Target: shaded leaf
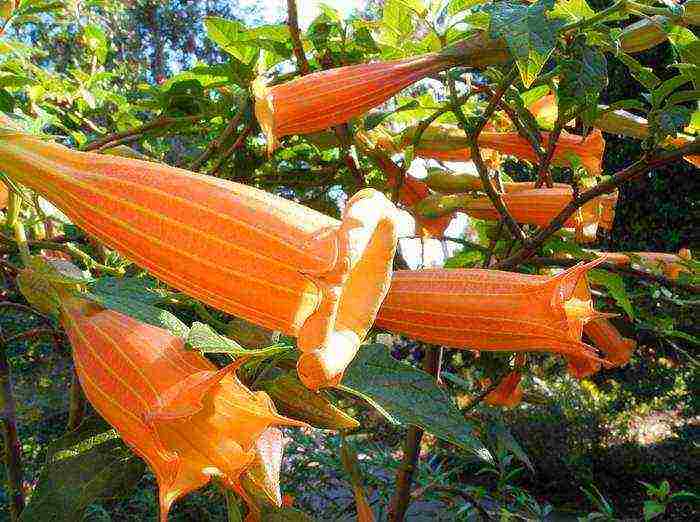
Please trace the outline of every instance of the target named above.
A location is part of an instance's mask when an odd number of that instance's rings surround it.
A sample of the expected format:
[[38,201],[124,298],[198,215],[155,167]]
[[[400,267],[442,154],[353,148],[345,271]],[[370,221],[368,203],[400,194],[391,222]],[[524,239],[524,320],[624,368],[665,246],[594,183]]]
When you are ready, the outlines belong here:
[[507,2],[500,2],[484,8],[491,14],[490,29],[490,37],[505,39],[509,49],[514,57],[524,84],[526,88],[533,83],[549,58],[556,44],[556,32],[563,25],[563,21],[556,19],[552,20],[546,16],[546,12],[552,9],[555,0],[539,0],[532,4],[519,4]]
[[91,287],[89,297],[106,308],[114,310],[149,324],[168,330],[174,335],[185,338],[188,334],[189,328],[172,313],[152,305],[160,299],[154,292],[148,281],[140,278],[101,278],[96,284]]
[[214,331],[209,325],[194,321],[186,337],[186,344],[191,348],[198,350],[203,353],[221,353],[228,354],[234,357],[240,357],[247,356],[249,357],[274,355],[289,349],[283,346],[273,346],[265,349],[255,350],[250,350],[243,347],[235,341]]
[[382,344],[363,345],[354,361],[346,371],[340,389],[361,397],[373,406],[392,423],[404,425],[416,425],[438,437],[474,453],[484,460],[491,461],[492,457],[490,453],[474,434],[473,426],[463,416],[445,392],[438,387],[433,377],[426,373],[392,358],[387,347]]
[[111,500],[125,494],[135,486],[147,468],[144,462],[133,454],[121,440],[115,431],[100,418],[90,417],[84,421],[78,429],[65,435],[50,445],[46,461],[31,499],[20,518],[21,522],[81,520],[86,509],[92,503]]
[[635,313],[625,287],[624,282],[621,276],[612,272],[600,269],[593,269],[588,272],[588,279],[593,284],[604,286],[616,302],[627,314],[632,319],[634,319]]
[[561,80],[558,93],[559,113],[565,118],[573,115],[577,108],[583,109],[596,106],[601,92],[607,87],[608,80],[607,75],[607,62],[602,52],[581,42],[577,42],[573,47],[572,53],[573,59],[567,61],[563,64]]

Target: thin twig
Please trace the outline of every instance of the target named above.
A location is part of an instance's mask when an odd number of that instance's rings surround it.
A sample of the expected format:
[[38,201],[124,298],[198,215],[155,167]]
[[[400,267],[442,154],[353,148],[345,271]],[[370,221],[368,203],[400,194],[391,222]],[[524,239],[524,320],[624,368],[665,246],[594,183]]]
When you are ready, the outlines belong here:
[[609,179],[578,195],[552,219],[548,225],[540,230],[522,249],[510,257],[497,264],[497,268],[513,268],[533,256],[538,248],[553,234],[563,227],[570,216],[586,203],[599,196],[613,192],[622,184],[646,173],[656,168],[679,159],[687,155],[700,154],[700,140],[696,140],[680,148],[664,152],[655,157],[645,156],[630,166],[616,173]]
[[82,148],[83,151],[98,151],[112,146],[117,142],[122,143],[125,138],[141,135],[150,130],[169,126],[173,124],[194,121],[202,119],[203,115],[194,115],[196,116],[178,117],[160,117],[148,123],[141,126],[124,131],[113,133],[89,143]]
[[244,143],[246,138],[251,131],[252,127],[249,123],[243,130],[234,143],[222,153],[216,163],[208,173],[208,175],[216,175],[226,159],[232,155],[234,151],[241,147]]
[[6,353],[7,342],[0,338],[0,403],[2,407],[0,421],[2,425],[2,432],[4,452],[4,461],[7,477],[7,488],[10,516],[10,520],[14,522],[18,521],[21,513],[25,506],[25,500],[23,490],[23,470],[21,454],[21,444],[18,436],[16,416],[16,404],[13,392],[12,380],[10,368]]
[[[396,481],[396,490],[392,498],[387,521],[392,522],[400,522],[404,520],[405,514],[411,501],[411,486],[413,479],[413,475],[418,459],[423,430],[416,426],[409,426],[404,445],[404,452],[402,462],[397,472]],[[436,378],[436,382],[440,383],[440,375],[443,347],[425,347],[424,369]]]
[[196,172],[226,141],[236,130],[240,122],[247,107],[248,101],[246,100],[241,105],[237,113],[230,121],[226,127],[219,136],[210,142],[206,148],[190,165],[189,169]]
[[541,160],[538,171],[537,179],[534,187],[539,188],[545,183],[550,188],[554,186],[549,168],[554,155],[557,143],[563,129],[564,123],[561,118],[557,118],[553,130],[549,135],[548,144],[545,156]]
[[453,111],[465,133],[470,143],[471,157],[482,181],[483,188],[498,211],[513,236],[525,244],[528,239],[505,205],[501,196],[496,190],[488,174],[488,170],[482,159],[478,143],[479,136],[498,106],[500,100],[507,90],[517,77],[517,69],[514,68],[503,80],[495,92],[483,114],[480,118],[473,133],[469,133],[468,124],[460,107],[453,107]]
[[300,75],[304,75],[309,74],[310,68],[304,52],[298,21],[296,1],[294,0],[287,0],[288,19],[287,23],[289,27],[293,50],[296,58],[298,70]]

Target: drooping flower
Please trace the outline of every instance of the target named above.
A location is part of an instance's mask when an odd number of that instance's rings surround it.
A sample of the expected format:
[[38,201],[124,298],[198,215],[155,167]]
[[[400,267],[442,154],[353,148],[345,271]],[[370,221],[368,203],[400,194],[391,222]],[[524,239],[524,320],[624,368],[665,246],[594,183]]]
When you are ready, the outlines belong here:
[[[78,297],[69,295],[62,298],[61,319],[71,343],[76,370],[86,397],[100,414],[115,427],[124,441],[149,464],[158,481],[161,522],[167,521],[169,509],[176,500],[208,483],[214,477],[249,501],[241,485],[241,478],[254,465],[258,440],[273,425],[301,426],[305,424],[278,415],[265,392],[251,392],[235,376],[236,363],[219,370],[200,354],[186,349],[183,340],[162,329],[141,322]],[[255,504],[251,504],[249,520],[257,520]]]
[[0,152],[5,173],[43,195],[63,211],[78,226],[176,288],[212,306],[270,329],[298,337],[298,346],[304,353],[299,361],[299,376],[312,389],[336,384],[361,343],[388,288],[396,241],[396,208],[379,192],[367,188],[350,199],[341,222],[298,204],[251,187],[155,163],[76,151],[20,133],[0,131]]
[[[501,198],[515,220],[520,223],[545,226],[551,222],[573,199],[573,189],[567,185],[559,187],[534,189],[530,184],[510,184]],[[424,199],[416,207],[417,213],[430,218],[435,218],[461,211],[475,218],[487,220],[499,220],[501,215],[487,196],[476,196],[469,194],[453,194],[444,196],[436,195]],[[595,239],[598,226],[611,228],[616,195],[600,196],[586,203],[575,211],[567,220],[563,226],[577,230],[577,239],[581,242],[589,242]]]
[[578,265],[554,277],[548,277],[480,269],[438,269],[394,272],[390,290],[377,316],[376,326],[427,342],[455,348],[494,351],[542,351],[595,359],[594,350],[581,341],[583,325],[595,318],[607,315],[594,311],[585,273],[605,259],[601,258],[585,264]]
[[685,248],[679,250],[678,254],[654,252],[606,253],[604,254],[609,262],[621,266],[629,266],[638,270],[660,269],[668,279],[677,279],[682,272],[689,272],[689,269],[683,265],[683,261],[690,261],[692,257],[690,250]]
[[511,408],[517,406],[522,400],[523,394],[523,390],[521,385],[522,375],[521,371],[516,370],[507,374],[498,384],[495,389],[484,398],[484,402],[490,405]]
[[[483,185],[479,175],[471,172],[453,172],[446,170],[433,168],[435,169],[430,169],[425,179],[425,182],[429,188],[443,194],[456,194],[471,191],[483,190]],[[536,189],[535,182],[502,182],[504,192],[517,192]],[[571,190],[571,186],[564,183],[554,183],[554,188]]]
[[[280,429],[273,427],[269,427],[257,438],[255,446],[255,456],[252,464],[242,476],[241,483],[243,488],[253,500],[262,504],[270,504],[282,508],[282,497],[280,487],[280,475],[283,456],[285,447],[288,441]],[[251,512],[260,511],[253,508]]]
[[617,328],[607,319],[602,318],[591,321],[584,326],[584,333],[606,356],[606,360],[613,366],[622,366],[628,363],[637,343],[633,340],[622,336]]
[[256,117],[267,137],[269,151],[274,150],[280,137],[295,134],[308,134],[344,123],[379,105],[404,88],[425,77],[449,67],[453,62],[436,53],[394,61],[346,66],[313,73],[284,83],[268,87],[257,79],[253,86]]
[[[590,175],[599,176],[602,171],[602,157],[604,152],[605,142],[600,131],[596,129],[585,137],[576,135],[563,131],[556,144],[552,161],[553,165],[571,166],[570,156],[577,156]],[[451,161],[468,161],[471,156],[470,145],[464,133],[459,127],[447,125],[432,125],[423,134],[415,152],[416,156]],[[530,143],[516,132],[484,132],[479,135],[478,143],[480,147],[497,151],[501,153],[514,156],[534,163],[538,162],[538,157]],[[410,145],[417,128],[409,128],[404,132],[403,145]],[[546,149],[548,145],[549,133],[542,132],[542,146]]]
[[293,134],[308,134],[347,122],[352,118],[358,116],[379,105],[404,88],[421,79],[460,63],[483,64],[506,59],[502,43],[489,39],[485,35],[460,42],[442,52],[392,61],[352,65],[316,72],[275,86],[266,86],[259,80],[255,81],[253,87],[256,117],[267,137],[269,151],[274,149],[280,137]]

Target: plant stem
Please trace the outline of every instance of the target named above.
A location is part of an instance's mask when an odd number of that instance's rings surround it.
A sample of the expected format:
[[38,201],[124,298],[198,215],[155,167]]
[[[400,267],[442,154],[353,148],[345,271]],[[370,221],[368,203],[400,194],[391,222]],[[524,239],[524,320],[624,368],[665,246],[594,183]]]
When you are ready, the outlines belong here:
[[[399,522],[403,521],[411,499],[411,486],[414,472],[418,458],[423,434],[423,429],[416,426],[410,426],[408,430],[404,444],[404,452],[402,461],[397,472],[396,481],[396,490],[391,500],[387,522]],[[426,347],[424,368],[427,372],[436,377],[438,384],[440,383],[440,372],[443,351],[442,347]]]
[[74,431],[82,422],[86,412],[86,399],[79,381],[75,368],[72,373],[69,408],[69,417],[67,427],[67,431]]
[[0,404],[3,444],[4,442],[4,460],[7,476],[7,488],[9,500],[10,520],[16,522],[25,506],[25,501],[22,488],[23,478],[21,455],[21,446],[18,436],[16,418],[16,405],[13,393],[10,369],[6,354],[7,344],[0,338],[0,389]]
[[222,488],[226,499],[227,513],[227,522],[244,522],[240,511],[240,506],[237,495],[231,490]]
[[298,70],[300,75],[304,75],[309,74],[310,68],[304,52],[303,45],[300,34],[300,31],[298,23],[296,0],[287,0],[288,19],[287,22],[288,27],[289,27],[293,50],[297,63]]

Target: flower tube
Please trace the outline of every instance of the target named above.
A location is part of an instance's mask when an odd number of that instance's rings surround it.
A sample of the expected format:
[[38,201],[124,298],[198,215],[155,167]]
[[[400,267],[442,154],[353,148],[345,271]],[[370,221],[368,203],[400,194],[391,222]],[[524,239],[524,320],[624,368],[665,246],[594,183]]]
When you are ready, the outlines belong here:
[[5,173],[44,196],[64,212],[76,225],[172,286],[212,306],[266,328],[297,337],[299,349],[304,352],[299,362],[299,374],[306,385],[314,389],[338,382],[365,335],[388,288],[396,241],[396,209],[382,194],[368,188],[349,199],[341,222],[298,204],[251,187],[151,162],[75,151],[19,133],[0,131],[0,152]]
[[581,341],[583,325],[593,319],[607,315],[594,311],[585,275],[587,271],[606,259],[600,258],[585,264],[577,265],[554,277],[546,277],[482,269],[440,269],[394,272],[391,288],[377,316],[376,326],[426,342],[457,348],[492,351],[543,351],[595,359],[594,350]]
[[[512,187],[501,196],[510,213],[517,222],[539,226],[546,226],[572,201],[573,191],[570,186],[550,188],[531,189],[527,187]],[[475,218],[487,220],[500,220],[500,215],[488,196],[475,196],[468,194],[453,194],[448,196],[434,195],[422,200],[415,208],[417,213],[429,218],[435,218],[451,214],[456,211],[461,211]],[[566,220],[564,227],[576,229],[578,241],[589,242],[595,238],[598,226],[603,222],[606,227],[612,224],[609,210],[605,215],[605,219],[601,219],[605,205],[610,205],[611,198],[601,196],[586,203]]]
[[[458,127],[450,125],[432,125],[423,134],[415,152],[416,156],[447,161],[468,161],[471,156],[470,144],[463,131]],[[556,144],[552,161],[553,165],[571,166],[569,155],[578,155],[582,164],[591,175],[599,176],[602,172],[602,160],[605,144],[601,131],[597,129],[585,137],[579,136],[563,131]],[[535,163],[539,162],[538,157],[528,140],[516,132],[494,132],[484,131],[479,135],[478,144],[485,149],[490,149]],[[404,146],[411,145],[416,128],[411,128],[404,131],[403,142]],[[548,145],[549,133],[542,132],[542,147],[546,149]]]
[[521,385],[522,375],[520,371],[516,370],[511,372],[502,379],[493,391],[492,391],[484,398],[484,402],[492,406],[499,406],[509,408],[517,406],[522,400],[523,394],[523,390]]
[[598,319],[587,323],[584,327],[584,333],[606,356],[606,360],[613,366],[623,366],[628,363],[637,343],[633,340],[622,336],[616,327],[607,319]]
[[690,272],[683,264],[684,261],[689,261],[693,258],[689,249],[684,248],[679,250],[678,254],[654,252],[604,253],[608,262],[621,266],[630,266],[635,269],[646,270],[650,268],[660,268],[666,277],[673,280],[677,279],[682,272]]
[[172,504],[186,494],[205,485],[214,477],[248,501],[251,508],[249,520],[258,520],[257,509],[241,486],[242,477],[255,463],[257,442],[271,425],[304,426],[301,422],[279,416],[265,392],[251,392],[234,375],[238,362],[220,370],[198,353],[186,349],[183,340],[162,329],[145,324],[76,296],[64,296],[61,305],[61,319],[71,343],[77,375],[87,398],[99,413],[118,430],[122,438],[152,469],[158,481],[161,522],[166,522]]
[[491,40],[483,34],[470,39],[462,41],[443,51],[399,60],[351,65],[312,73],[278,85],[267,86],[258,79],[253,84],[256,117],[268,139],[268,150],[273,151],[280,137],[295,134],[308,134],[347,122],[352,118],[361,115],[384,102],[401,90],[419,80],[460,63],[477,66],[506,58],[507,54],[499,41]]

